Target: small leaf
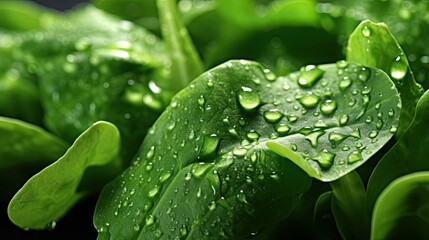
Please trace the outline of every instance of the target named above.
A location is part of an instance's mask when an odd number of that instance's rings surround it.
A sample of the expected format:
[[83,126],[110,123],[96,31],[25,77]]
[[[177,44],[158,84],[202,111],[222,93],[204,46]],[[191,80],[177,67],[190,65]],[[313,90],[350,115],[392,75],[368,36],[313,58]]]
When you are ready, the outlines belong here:
[[56,136],[37,126],[15,119],[0,117],[0,144],[1,148],[0,149],[0,169],[3,170],[9,169],[12,167],[20,167],[24,168],[35,165],[42,166],[51,163],[59,157],[66,151],[68,144]]
[[397,178],[386,187],[380,195],[375,205],[372,217],[371,239],[399,239],[411,237],[414,239],[425,239],[429,238],[429,232],[426,230],[429,225],[429,172],[416,172]]
[[77,192],[80,183],[85,171],[89,167],[106,165],[113,161],[113,165],[118,168],[117,154],[119,150],[119,133],[116,127],[110,123],[101,121],[96,123],[78,137],[74,143],[60,159],[29,179],[22,188],[18,191],[9,204],[8,209],[8,215],[12,222],[18,226],[25,229],[44,229],[48,228],[52,222],[57,221],[79,200],[83,197],[88,194],[90,190]]
[[409,65],[406,55],[394,37],[390,32],[387,26],[383,23],[374,23],[368,20],[364,20],[350,36],[347,48],[347,60],[361,64],[366,66],[378,68],[388,73],[401,95],[403,107],[403,111],[396,135],[399,137],[407,128],[411,122],[414,115],[416,104],[419,98],[423,93],[423,88],[414,79],[414,75]]

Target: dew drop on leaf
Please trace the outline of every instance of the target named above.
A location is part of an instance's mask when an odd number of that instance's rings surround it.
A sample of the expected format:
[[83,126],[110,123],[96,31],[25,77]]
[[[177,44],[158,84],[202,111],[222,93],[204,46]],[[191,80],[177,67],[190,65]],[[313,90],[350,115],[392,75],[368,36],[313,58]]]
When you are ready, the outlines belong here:
[[339,82],[339,86],[340,90],[344,90],[343,91],[350,87],[352,83],[352,80],[347,76],[346,76]]
[[328,116],[333,115],[335,112],[337,108],[337,102],[335,100],[327,99],[320,105],[320,110],[323,115]]
[[317,157],[312,160],[316,160],[319,164],[319,165],[323,170],[327,170],[332,167],[336,154],[335,154],[324,149],[323,151],[319,152]]
[[364,26],[362,30],[362,35],[366,37],[370,37],[371,35],[371,30],[368,26]]
[[252,110],[259,106],[261,104],[261,100],[259,94],[255,92],[251,89],[246,87],[242,87],[242,88],[238,93],[238,99],[241,106],[246,110]]
[[319,102],[320,99],[321,98],[313,93],[307,93],[301,97],[299,101],[302,106],[309,109],[315,108]]
[[298,77],[298,84],[303,88],[309,88],[313,87],[316,82],[323,76],[324,72],[324,71],[319,68],[318,67],[313,65],[309,65],[301,69],[301,70]]
[[289,134],[290,128],[288,125],[282,124],[278,124],[280,125],[276,125],[275,128],[276,132],[281,136],[283,136],[287,134],[288,132]]
[[406,73],[407,75],[408,68],[407,64],[406,59],[400,56],[399,55],[391,65],[390,69],[390,73],[391,77],[397,80],[400,80],[405,77]]
[[348,66],[348,62],[344,60],[340,60],[336,62],[337,67],[341,69],[346,68]]
[[247,151],[247,149],[243,148],[235,148],[235,150],[234,148],[232,152],[235,156],[240,157],[244,157],[246,155]]
[[260,136],[259,133],[255,132],[257,131],[252,130],[248,132],[247,132],[246,136],[251,140],[258,140]]
[[211,166],[212,165],[208,164],[201,162],[202,163],[197,163],[192,165],[191,169],[191,173],[194,177],[198,178],[205,174]]
[[283,116],[283,114],[277,110],[268,110],[270,111],[265,111],[263,115],[264,115],[265,120],[269,123],[275,123],[279,121]]
[[219,143],[220,139],[216,134],[213,134],[209,135],[205,135],[203,141],[203,143],[200,154],[198,155],[201,157],[205,157],[212,154],[213,153],[217,150]]
[[353,151],[348,155],[348,156],[347,160],[349,164],[351,164],[361,160],[363,160],[363,159],[360,152],[357,150]]

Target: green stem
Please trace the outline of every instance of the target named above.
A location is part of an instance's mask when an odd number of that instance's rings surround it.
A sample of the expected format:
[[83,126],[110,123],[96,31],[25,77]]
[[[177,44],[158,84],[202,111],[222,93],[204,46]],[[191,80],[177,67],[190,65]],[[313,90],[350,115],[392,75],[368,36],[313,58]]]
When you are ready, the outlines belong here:
[[330,183],[333,192],[332,205],[331,204],[332,209],[338,229],[344,239],[368,239],[368,226],[365,213],[365,187],[359,175],[355,170],[335,181]]
[[194,79],[204,71],[204,66],[186,29],[183,25],[178,15],[176,1],[174,0],[157,0],[157,4],[159,15],[162,35],[167,47],[172,63],[172,77],[177,80],[172,87],[177,92],[185,87]]

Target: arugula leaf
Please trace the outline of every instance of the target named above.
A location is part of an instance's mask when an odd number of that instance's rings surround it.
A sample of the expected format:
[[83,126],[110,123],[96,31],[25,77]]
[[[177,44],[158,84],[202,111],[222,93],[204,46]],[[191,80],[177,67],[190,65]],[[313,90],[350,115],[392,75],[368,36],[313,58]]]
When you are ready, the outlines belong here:
[[[181,236],[190,238],[215,237],[243,237],[262,227],[286,217],[295,206],[300,195],[308,189],[311,180],[301,169],[268,149],[269,148],[306,168],[307,173],[325,181],[337,179],[360,165],[394,135],[390,128],[398,123],[400,98],[393,84],[384,72],[344,62],[320,66],[310,66],[288,76],[276,78],[273,73],[258,63],[235,59],[204,73],[174,97],[171,104],[156,122],[143,142],[141,150],[128,170],[104,189],[99,199],[94,217],[94,223],[100,233],[98,238],[122,236],[128,239],[161,237],[170,238]],[[375,118],[373,122],[366,124],[367,117]],[[204,227],[215,223],[215,228]],[[290,148],[289,152],[284,155],[284,149]],[[339,69],[344,71],[343,75],[338,74]],[[383,117],[376,117],[381,112]]]
[[89,167],[107,165],[103,170],[104,174],[109,173],[105,170],[114,169],[115,174],[119,170],[118,165],[120,164],[117,157],[120,143],[118,129],[113,125],[107,122],[97,122],[78,137],[74,143],[60,159],[29,179],[22,188],[18,191],[9,204],[8,209],[8,214],[11,221],[18,226],[25,229],[45,229],[64,215],[77,202],[96,188],[93,181],[90,186],[85,186],[80,192],[78,188],[84,175],[84,171]]
[[[0,169],[4,170],[13,167],[20,166],[24,168],[28,165],[27,167],[37,164],[40,165],[53,162],[55,160],[64,153],[68,146],[67,143],[43,129],[37,126],[15,119],[0,117],[0,136],[8,136],[0,138],[0,160]],[[28,153],[31,152],[31,159],[28,158]]]
[[404,110],[401,115],[401,120],[399,124],[397,136],[400,136],[407,128],[411,122],[414,115],[416,104],[419,98],[423,93],[423,89],[419,84],[415,82],[413,73],[410,67],[406,56],[396,40],[384,23],[376,23],[366,20],[361,23],[350,36],[347,48],[347,60],[364,65],[378,68],[383,70],[390,75],[400,93]]
[[372,220],[372,226],[371,239],[385,239],[411,237],[417,239],[427,239],[429,236],[427,229],[429,222],[429,202],[428,204],[429,193],[428,189],[429,185],[429,172],[426,171],[422,172],[417,171],[413,173],[405,175],[396,179],[386,187],[380,195],[375,205]]
[[427,120],[429,117],[429,91],[426,91],[417,104],[415,116],[412,123],[407,130],[398,141],[380,161],[372,172],[368,183],[366,199],[368,210],[372,211],[374,204],[384,189],[394,180],[404,175],[419,171],[424,171],[429,169],[429,162],[427,161],[428,151],[427,147],[429,143],[429,134],[427,126]]

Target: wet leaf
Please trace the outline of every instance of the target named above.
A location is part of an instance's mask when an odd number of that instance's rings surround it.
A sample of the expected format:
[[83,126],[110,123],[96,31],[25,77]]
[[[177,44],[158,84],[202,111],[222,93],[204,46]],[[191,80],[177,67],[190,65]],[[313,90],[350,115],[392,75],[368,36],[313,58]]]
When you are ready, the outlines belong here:
[[[300,196],[308,189],[311,180],[304,171],[296,166],[304,167],[307,173],[324,181],[335,180],[363,163],[393,136],[390,127],[397,124],[400,111],[400,98],[392,82],[384,72],[348,63],[340,68],[336,64],[305,67],[300,71],[284,77],[277,77],[258,63],[241,60],[225,63],[203,74],[175,96],[170,105],[150,130],[132,164],[124,173],[104,189],[99,199],[94,219],[100,238],[120,236],[130,239],[163,237],[168,239],[181,236],[195,239],[224,237],[231,238],[243,237],[269,224],[284,218],[293,210]],[[316,104],[312,101],[309,107],[302,98],[310,92],[319,98]],[[339,82],[347,76],[353,83],[349,88],[340,90]],[[368,115],[384,122],[378,129],[375,122],[369,123],[364,122]],[[358,78],[360,73],[369,74],[365,82]],[[388,117],[387,111],[392,108],[396,109],[394,116]],[[306,74],[307,70],[314,72],[317,67],[322,73]],[[367,136],[373,131],[378,133],[372,138]],[[338,75],[340,69],[344,70],[344,74]],[[351,106],[350,99],[356,99]]]

